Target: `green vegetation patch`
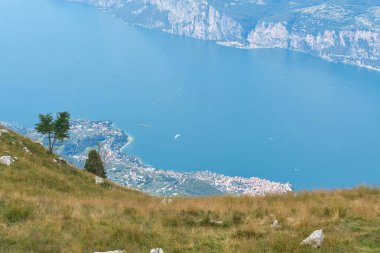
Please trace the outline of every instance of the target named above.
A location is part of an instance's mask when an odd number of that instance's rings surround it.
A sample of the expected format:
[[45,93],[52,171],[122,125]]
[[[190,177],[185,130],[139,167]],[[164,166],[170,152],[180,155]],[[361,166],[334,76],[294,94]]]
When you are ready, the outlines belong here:
[[24,221],[28,219],[32,216],[33,212],[33,207],[31,204],[18,201],[14,202],[13,202],[8,205],[4,205],[0,206],[3,218],[3,219],[9,223],[15,223]]

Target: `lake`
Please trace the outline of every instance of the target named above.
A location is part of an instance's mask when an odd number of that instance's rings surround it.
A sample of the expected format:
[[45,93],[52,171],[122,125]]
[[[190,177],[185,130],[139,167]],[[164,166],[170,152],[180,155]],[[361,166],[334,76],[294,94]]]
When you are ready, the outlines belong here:
[[136,139],[127,152],[137,155],[155,167],[182,171],[209,170],[228,175],[249,177],[256,176],[282,182],[290,182],[298,189],[349,187],[361,184],[380,185],[380,73],[341,64],[332,63],[306,55],[279,50],[247,50],[225,47],[212,42],[195,40],[128,25],[106,13],[88,6],[56,0],[1,0],[0,8],[0,120],[17,122],[28,127],[33,127],[38,114],[67,110],[76,118],[112,120]]

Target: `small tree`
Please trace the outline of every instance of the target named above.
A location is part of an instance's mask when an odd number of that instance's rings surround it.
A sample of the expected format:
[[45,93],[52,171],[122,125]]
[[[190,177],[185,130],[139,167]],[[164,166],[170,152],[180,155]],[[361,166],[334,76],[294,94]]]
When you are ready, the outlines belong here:
[[69,138],[68,133],[70,129],[70,114],[67,112],[58,112],[55,121],[50,113],[45,115],[41,114],[39,116],[40,123],[36,124],[35,130],[39,133],[47,135],[48,141],[48,146],[49,152],[53,152],[55,145],[57,141],[62,141],[67,138]]
[[88,157],[85,164],[85,170],[98,176],[104,178],[106,178],[106,175],[103,163],[98,151],[94,150],[91,150],[88,155]]

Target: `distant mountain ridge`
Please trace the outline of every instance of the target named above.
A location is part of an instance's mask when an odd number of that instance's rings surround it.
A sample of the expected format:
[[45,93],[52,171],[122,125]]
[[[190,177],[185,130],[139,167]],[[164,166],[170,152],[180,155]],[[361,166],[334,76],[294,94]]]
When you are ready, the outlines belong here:
[[[240,195],[244,194],[251,195],[264,195],[270,193],[285,193],[292,190],[292,186],[289,184],[278,183],[263,179],[257,178],[252,178],[230,177],[219,174],[206,171],[190,172],[185,173],[158,169],[146,164],[139,158],[128,154],[124,151],[126,146],[130,143],[131,137],[124,131],[118,128],[110,121],[92,121],[77,119],[71,121],[70,138],[58,146],[55,152],[71,163],[83,169],[86,157],[89,150],[95,148],[99,148],[105,163],[108,178],[114,182],[126,186],[142,191],[149,194],[166,196],[175,195],[195,196],[200,195],[218,195],[223,194]],[[48,140],[39,134],[34,130],[3,122],[2,124],[21,134],[46,145]]]
[[346,0],[312,0],[308,1],[268,0],[254,0],[250,1],[238,0],[231,1],[221,0],[66,0],[73,2],[80,2],[93,5],[106,10],[127,23],[140,25],[149,28],[200,39],[217,41],[224,45],[247,48],[280,48],[310,54],[331,61],[345,63],[380,71],[380,2],[373,0],[360,1]]

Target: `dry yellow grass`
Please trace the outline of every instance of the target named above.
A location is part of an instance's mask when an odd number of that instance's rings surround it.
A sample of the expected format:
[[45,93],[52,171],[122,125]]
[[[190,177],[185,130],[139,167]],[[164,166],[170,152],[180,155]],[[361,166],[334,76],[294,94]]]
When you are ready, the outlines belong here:
[[[8,154],[20,158],[10,167],[0,165],[0,252],[8,253],[17,252],[87,252],[123,249],[130,253],[147,253],[151,248],[160,247],[167,253],[228,253],[239,252],[246,253],[261,252],[380,252],[380,189],[360,187],[350,190],[324,191],[292,193],[283,196],[249,197],[237,197],[229,196],[198,198],[174,198],[171,205],[160,204],[162,199],[145,195],[141,193],[114,185],[108,181],[106,185],[95,185],[93,175],[78,170],[63,162],[55,163],[53,155],[48,155],[43,147],[11,132],[0,137],[0,156]],[[301,246],[300,242],[312,232],[321,228],[325,231],[326,239],[321,249],[314,249],[309,246]],[[281,228],[273,230],[270,226],[274,219],[280,220]],[[34,154],[28,155],[22,150],[25,145]],[[213,221],[223,221],[218,225]]]

